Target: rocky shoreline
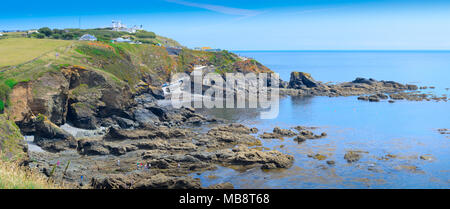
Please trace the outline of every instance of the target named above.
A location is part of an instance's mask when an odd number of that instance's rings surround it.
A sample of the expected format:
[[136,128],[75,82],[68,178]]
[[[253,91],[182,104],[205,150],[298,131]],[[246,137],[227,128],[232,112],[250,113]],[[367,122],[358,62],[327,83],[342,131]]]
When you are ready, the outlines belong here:
[[[9,118],[19,126],[23,134],[33,135],[35,144],[42,148],[44,152],[28,152],[29,159],[25,164],[40,171],[50,178],[73,185],[78,188],[117,189],[151,189],[174,188],[180,189],[203,188],[199,179],[191,178],[189,174],[213,170],[219,165],[228,167],[239,166],[246,169],[257,167],[265,170],[290,168],[295,160],[293,156],[274,150],[262,151],[260,139],[275,139],[292,138],[299,143],[312,139],[327,137],[326,133],[314,134],[311,127],[298,126],[287,129],[277,127],[270,133],[260,133],[258,129],[240,124],[228,124],[224,121],[200,114],[193,108],[176,109],[157,103],[165,98],[163,90],[142,81],[135,86],[135,91],[114,81],[108,80],[103,74],[72,65],[58,73],[50,73],[42,77],[36,82],[19,83],[13,90],[11,98],[14,108],[8,111]],[[430,96],[416,92],[420,88],[414,85],[405,85],[391,81],[377,81],[373,79],[358,78],[353,81],[334,85],[317,82],[308,73],[292,72],[290,81],[281,83],[280,94],[295,96],[361,96],[357,99],[375,102],[387,99],[391,101],[400,99],[415,100],[428,100]],[[75,136],[59,126],[70,122],[74,127],[89,130]],[[350,162],[358,161],[360,153],[347,153],[345,159]],[[207,188],[234,188],[230,183],[222,183]],[[323,155],[310,155],[315,159],[327,159]],[[37,90],[41,94],[32,94]],[[438,100],[447,101],[446,97]],[[198,131],[200,126],[204,131]]]
[[294,96],[326,96],[330,97],[347,96],[359,96],[358,100],[374,102],[378,102],[382,100],[388,100],[391,104],[397,100],[420,101],[440,101],[447,102],[448,100],[447,95],[438,96],[428,93],[422,93],[419,91],[429,88],[424,86],[420,87],[412,84],[403,84],[393,81],[378,81],[374,79],[358,78],[350,82],[346,82],[337,84],[324,84],[313,79],[310,74],[301,72],[292,72],[291,77],[289,82],[282,82],[280,90],[280,94]]

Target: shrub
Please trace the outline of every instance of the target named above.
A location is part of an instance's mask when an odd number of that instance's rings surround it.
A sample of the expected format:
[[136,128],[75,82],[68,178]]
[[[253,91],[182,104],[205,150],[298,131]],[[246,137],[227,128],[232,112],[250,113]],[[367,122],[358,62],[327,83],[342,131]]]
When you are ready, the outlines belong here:
[[18,82],[14,79],[7,79],[5,82],[5,83],[8,87],[12,89]]
[[136,33],[136,37],[141,38],[156,38],[156,34],[154,32],[140,31]]
[[8,85],[4,84],[0,84],[0,112],[3,112],[4,109],[9,100],[9,94],[11,90],[11,89]]
[[8,98],[8,96],[11,90],[11,88],[5,84],[0,84],[0,100],[6,101]]
[[70,33],[66,33],[62,35],[62,38],[65,40],[72,40],[74,38],[74,34]]
[[56,33],[54,35],[53,33],[51,37],[54,39],[60,39],[62,36],[60,34]]
[[44,28],[41,28],[37,31],[42,34],[43,34],[48,37],[52,35],[52,33],[53,33],[51,29],[47,27],[42,27]]
[[34,35],[36,38],[41,39],[45,38],[45,35],[41,33],[38,33]]
[[0,113],[3,113],[5,106],[3,100],[0,100]]

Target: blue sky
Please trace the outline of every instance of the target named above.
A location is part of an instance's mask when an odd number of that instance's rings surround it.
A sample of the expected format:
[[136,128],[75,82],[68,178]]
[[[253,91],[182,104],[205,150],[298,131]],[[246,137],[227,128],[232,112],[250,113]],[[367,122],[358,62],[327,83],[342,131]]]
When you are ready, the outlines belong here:
[[378,0],[336,0],[332,1],[318,0],[286,0],[282,1],[268,0],[216,0],[212,1],[200,0],[159,0],[139,1],[135,0],[121,1],[110,0],[88,1],[83,0],[66,2],[66,1],[42,0],[44,1],[10,1],[2,2],[0,16],[0,30],[28,29],[46,26],[53,28],[77,28],[80,16],[82,28],[108,27],[112,20],[120,20],[130,26],[142,24],[146,29],[177,40],[187,47],[207,46],[232,50],[450,50],[450,2],[444,1],[393,0],[388,1]]

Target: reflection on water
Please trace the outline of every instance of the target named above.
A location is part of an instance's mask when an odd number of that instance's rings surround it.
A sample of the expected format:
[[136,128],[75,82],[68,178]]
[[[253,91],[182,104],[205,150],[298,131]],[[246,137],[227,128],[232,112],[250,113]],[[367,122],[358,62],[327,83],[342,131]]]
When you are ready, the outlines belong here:
[[[449,139],[435,130],[449,125],[448,103],[440,102],[414,102],[402,101],[392,104],[386,101],[378,103],[371,103],[357,100],[356,97],[340,97],[336,98],[320,97],[303,98],[299,97],[288,97],[280,101],[280,115],[275,120],[260,120],[258,111],[254,109],[203,109],[202,111],[233,122],[238,122],[260,129],[260,133],[271,130],[276,126],[288,128],[298,125],[315,126],[320,128],[311,131],[316,133],[327,132],[328,136],[322,139],[310,140],[299,144],[291,138],[262,140],[264,148],[275,149],[292,155],[296,158],[292,168],[266,172],[256,168],[245,171],[236,171],[230,168],[221,167],[217,170],[206,172],[198,176],[205,185],[223,182],[231,182],[238,188],[449,188],[450,170]],[[357,163],[348,163],[344,158],[345,152],[350,151],[362,151],[362,157]],[[326,160],[317,160],[307,156],[311,154],[320,154],[326,156]],[[419,158],[423,155],[431,155],[434,160],[423,160]],[[334,165],[329,165],[326,161],[335,161]]]

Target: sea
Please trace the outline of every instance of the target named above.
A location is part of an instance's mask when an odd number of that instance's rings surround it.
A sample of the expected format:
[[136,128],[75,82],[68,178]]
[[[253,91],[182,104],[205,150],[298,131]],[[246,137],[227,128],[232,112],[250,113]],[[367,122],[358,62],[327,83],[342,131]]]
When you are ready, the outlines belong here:
[[[279,115],[274,119],[262,120],[257,109],[206,109],[200,110],[231,122],[235,122],[258,128],[260,133],[271,132],[274,127],[290,128],[296,125],[318,127],[312,131],[317,134],[327,132],[327,137],[298,143],[291,138],[277,139],[261,139],[264,150],[277,150],[294,156],[295,160],[293,166],[287,169],[263,170],[259,168],[241,169],[218,166],[216,170],[191,175],[196,178],[200,178],[204,186],[230,181],[237,188],[294,188],[303,189],[336,188],[450,188],[450,134],[441,134],[438,129],[450,129],[450,102],[422,101],[396,101],[395,103],[358,101],[356,96],[342,97],[296,97],[288,96],[280,99]],[[280,75],[281,79],[289,81],[291,71],[308,72],[318,81],[336,83],[350,81],[360,77],[433,87],[420,91],[441,96],[450,96],[450,51],[235,51],[241,56],[254,58]],[[346,151],[357,151],[363,154],[358,162],[348,163],[344,158]],[[326,160],[316,160],[307,155],[320,154],[326,156]],[[326,161],[334,161],[335,165],[329,165]]]

